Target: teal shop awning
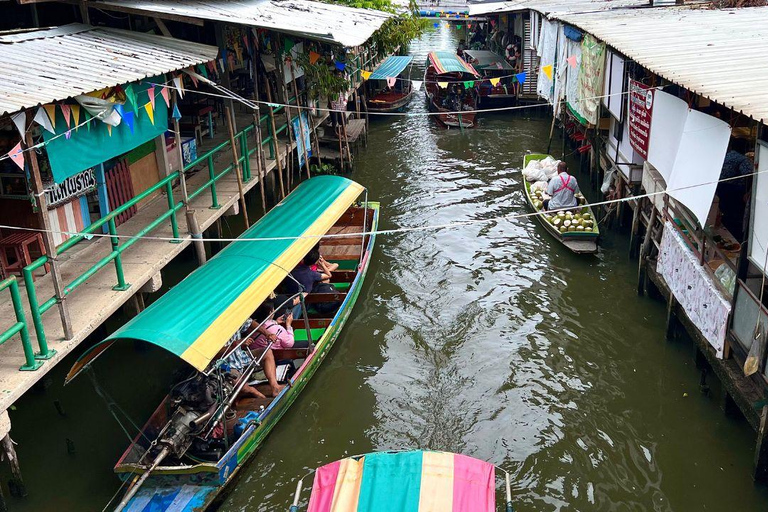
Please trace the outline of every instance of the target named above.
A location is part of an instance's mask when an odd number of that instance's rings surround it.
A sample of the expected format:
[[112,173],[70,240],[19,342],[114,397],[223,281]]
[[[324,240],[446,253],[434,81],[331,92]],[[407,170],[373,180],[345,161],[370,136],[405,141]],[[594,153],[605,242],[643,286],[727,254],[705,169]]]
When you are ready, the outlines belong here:
[[369,79],[380,80],[384,80],[390,77],[397,77],[408,65],[412,60],[413,56],[391,56],[378,66],[370,76]]
[[[127,102],[123,107],[123,120],[117,127],[111,127],[96,118],[86,125],[71,131],[69,138],[65,136],[55,137],[70,131],[60,107],[56,106],[55,134],[44,131],[47,152],[54,180],[59,183],[76,174],[127,152],[166,132],[168,128],[168,109],[162,95],[160,86],[154,87],[154,107],[150,116],[150,102],[149,93],[153,84],[150,80],[130,85],[135,95],[135,103]],[[80,124],[90,115],[81,106],[80,111]]]

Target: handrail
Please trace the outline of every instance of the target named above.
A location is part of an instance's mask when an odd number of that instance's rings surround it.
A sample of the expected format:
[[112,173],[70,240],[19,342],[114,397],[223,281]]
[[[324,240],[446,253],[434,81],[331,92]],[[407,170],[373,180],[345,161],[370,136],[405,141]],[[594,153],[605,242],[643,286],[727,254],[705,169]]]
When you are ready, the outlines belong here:
[[4,332],[0,334],[0,344],[3,344],[16,334],[20,334],[23,349],[25,358],[25,362],[20,368],[21,371],[32,371],[37,369],[43,364],[36,360],[30,340],[25,316],[20,296],[17,280],[14,275],[0,282],[0,291],[10,289],[11,297],[16,319],[16,323]]

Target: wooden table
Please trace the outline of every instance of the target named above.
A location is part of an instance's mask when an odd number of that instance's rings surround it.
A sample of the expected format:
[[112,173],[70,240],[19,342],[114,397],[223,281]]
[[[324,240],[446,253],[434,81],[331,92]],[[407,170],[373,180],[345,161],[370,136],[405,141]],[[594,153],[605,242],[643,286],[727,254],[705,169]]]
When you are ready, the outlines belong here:
[[[30,245],[37,243],[39,251],[41,255],[47,255],[41,233],[31,232],[17,232],[0,239],[0,265],[5,272],[22,274],[23,268],[32,263],[32,258],[30,252]],[[12,250],[14,255],[14,261],[9,263],[8,254],[8,250]],[[47,273],[50,269],[50,264],[46,263],[45,268]]]

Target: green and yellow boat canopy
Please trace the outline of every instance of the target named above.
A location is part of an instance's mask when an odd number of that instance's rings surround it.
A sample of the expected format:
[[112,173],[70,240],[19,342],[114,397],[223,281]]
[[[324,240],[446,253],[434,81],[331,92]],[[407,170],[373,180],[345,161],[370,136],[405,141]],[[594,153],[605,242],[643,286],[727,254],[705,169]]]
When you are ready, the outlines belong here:
[[348,209],[365,189],[355,182],[338,176],[319,176],[304,182],[239,238],[248,240],[234,242],[167,292],[160,298],[102,342],[93,347],[80,357],[68,374],[68,382],[114,342],[122,339],[143,340],[168,350],[200,371],[204,371],[220,350],[253,312],[283,280],[305,255]]

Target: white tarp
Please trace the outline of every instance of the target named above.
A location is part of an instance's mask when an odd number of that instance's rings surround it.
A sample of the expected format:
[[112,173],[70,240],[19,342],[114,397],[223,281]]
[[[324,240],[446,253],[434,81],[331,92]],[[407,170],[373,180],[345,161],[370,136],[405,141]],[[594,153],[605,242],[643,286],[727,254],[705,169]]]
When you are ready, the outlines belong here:
[[553,72],[554,76],[554,89],[553,112],[556,117],[560,114],[560,106],[562,101],[565,97],[566,77],[567,63],[565,62],[567,50],[567,38],[565,37],[563,25],[559,25],[558,28],[556,56],[555,60],[556,64],[555,68]]
[[705,226],[715,193],[731,134],[731,128],[727,123],[717,118],[695,110],[689,110],[680,142],[671,177],[667,182],[669,195],[685,205],[697,218],[701,226]]
[[749,256],[753,264],[767,273],[768,268],[765,268],[766,256],[768,249],[768,145],[758,141],[756,152],[758,173],[755,177],[755,182],[753,196],[753,209],[751,217],[751,235],[749,245]]
[[568,63],[564,61],[565,74],[567,78],[566,83],[566,91],[565,96],[571,108],[583,118],[585,117],[583,111],[580,99],[579,87],[579,71],[581,67],[581,42],[579,42],[568,39],[566,46],[566,59],[572,56],[576,58],[576,65],[574,68]]
[[623,118],[624,93],[625,91],[624,70],[625,62],[623,57],[609,50],[607,54],[604,87],[604,95],[602,102],[606,107],[611,115],[620,122]]
[[670,179],[680,143],[687,115],[688,107],[684,101],[672,95],[656,89],[653,95],[653,106],[650,130],[647,160],[661,173],[665,180],[669,185]]
[[549,65],[553,67],[553,71],[551,75],[554,79],[554,68],[558,36],[558,23],[543,19],[537,52],[540,59],[540,64],[537,85],[537,94],[551,103],[554,103],[554,94],[553,80],[547,77],[542,68]]

